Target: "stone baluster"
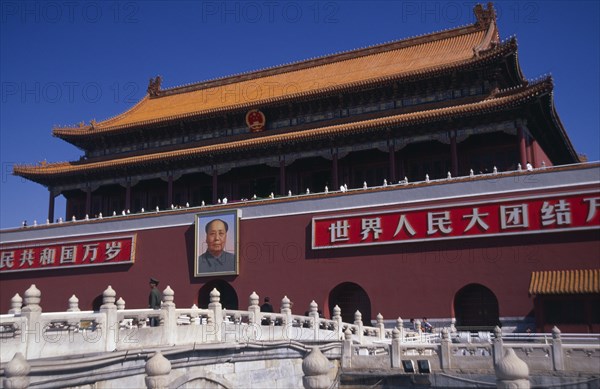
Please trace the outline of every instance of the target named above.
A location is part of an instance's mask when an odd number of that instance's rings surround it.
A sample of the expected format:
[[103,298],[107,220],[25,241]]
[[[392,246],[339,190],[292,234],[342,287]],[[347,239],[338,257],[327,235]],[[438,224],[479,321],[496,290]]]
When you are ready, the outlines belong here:
[[262,316],[260,311],[259,300],[260,302],[259,296],[254,290],[249,297],[249,305],[248,309],[249,313],[249,324],[255,324],[260,325],[262,320]]
[[456,318],[452,318],[451,321],[450,328],[450,332],[453,334],[457,332],[456,326]]
[[10,389],[24,389],[29,387],[29,379],[28,375],[31,369],[31,367],[21,352],[17,352],[11,360],[5,365],[4,372],[3,387]]
[[390,351],[391,353],[391,368],[401,368],[401,342],[402,338],[401,335],[401,331],[397,327],[392,330],[392,339]]
[[494,335],[494,339],[492,341],[493,363],[496,364],[499,360],[503,358],[504,354],[503,347],[503,342],[501,329],[497,326],[496,326],[493,331]]
[[422,334],[422,332],[421,321],[419,319],[415,319],[415,320],[414,324],[416,328],[414,329],[417,331],[419,338]]
[[117,311],[118,310],[125,310],[126,303],[124,299],[121,296],[116,302]]
[[33,283],[24,293],[24,305],[21,311],[21,316],[26,319],[26,323],[21,323],[22,339],[28,343],[34,350],[38,349],[39,336],[43,330],[40,321],[42,310],[40,303],[41,301],[41,291]]
[[310,324],[310,328],[312,328],[317,325],[317,320],[319,317],[318,309],[318,305],[313,299],[309,305],[308,316],[313,319]]
[[168,284],[167,287],[163,290],[162,295],[162,301],[161,310],[163,314],[161,320],[162,330],[165,338],[169,344],[173,344],[176,342],[177,324],[177,319],[176,306],[174,302],[174,292]]
[[11,307],[8,312],[10,314],[20,314],[21,312],[23,302],[23,298],[17,293],[11,298],[11,304],[10,302]]
[[441,342],[440,346],[441,350],[440,355],[441,362],[440,360],[442,370],[447,370],[452,368],[451,360],[452,356],[451,349],[451,343],[450,334],[447,328],[443,328],[441,332]]
[[313,330],[313,340],[316,340],[315,341],[319,339],[319,320],[318,305],[313,299],[309,305],[309,317],[311,318],[310,322],[310,326]]
[[292,303],[290,299],[286,296],[285,295],[281,301],[281,306],[280,313],[284,315],[284,324],[292,324],[291,322],[292,308],[291,310]]
[[337,304],[333,309],[333,315],[332,320],[334,320],[336,324],[334,325],[336,326],[335,330],[337,333],[337,339],[343,339],[343,330],[342,326],[341,309]]
[[555,371],[561,371],[565,370],[565,364],[562,343],[561,336],[561,332],[555,325],[552,329],[552,350],[553,366]]
[[384,319],[381,313],[378,313],[378,314],[376,318],[377,322],[378,334],[380,340],[381,340],[385,339],[385,332]]
[[103,303],[100,308],[100,313],[104,314],[106,322],[103,332],[105,336],[105,350],[111,352],[115,350],[117,346],[117,329],[120,327],[117,319],[117,308],[115,303],[116,297],[116,291],[109,285],[103,293]]
[[171,370],[171,364],[169,360],[164,357],[160,351],[158,351],[146,362],[145,369],[147,376],[145,379],[146,388],[151,389],[167,389],[169,386],[169,377]]
[[341,364],[342,368],[351,368],[352,364],[352,331],[348,327],[344,333],[344,339],[342,343],[342,349]]
[[191,320],[191,323],[194,324],[198,325],[202,324],[199,312],[199,309],[197,305],[195,304],[193,304],[191,308],[190,316]]
[[32,326],[34,320],[36,323],[42,313],[42,309],[40,305],[41,299],[41,292],[33,283],[24,293],[24,306],[21,311],[22,315],[27,317],[30,322],[29,325]]
[[355,313],[355,318],[354,323],[357,327],[357,332],[356,334],[358,338],[358,343],[363,344],[364,331],[363,326],[362,316],[361,312],[357,310]]
[[69,298],[68,303],[68,307],[67,312],[79,312],[80,310],[78,303],[79,305],[79,300],[74,294]]
[[333,381],[329,374],[331,368],[331,364],[327,358],[322,353],[319,348],[316,346],[311,348],[311,350],[302,362],[302,369],[304,374],[303,379],[303,385],[305,389],[327,389],[332,385]]
[[497,388],[502,389],[511,389],[513,388],[526,389],[530,388],[529,373],[529,369],[526,363],[517,356],[512,348],[508,348],[499,361],[494,364],[494,368],[496,376],[496,380]]
[[284,337],[284,339],[291,339],[292,333],[292,325],[293,325],[291,316],[292,312],[291,306],[292,304],[290,299],[285,295],[281,301],[281,305],[280,312],[283,316],[283,321],[282,326],[283,324],[282,334]]
[[215,287],[210,293],[210,302],[207,308],[212,311],[213,315],[213,324],[212,328],[208,329],[208,334],[213,333],[215,340],[220,341],[221,339],[221,328],[223,324],[223,317],[222,306],[220,302],[220,293]]
[[400,333],[400,337],[401,341],[405,338],[405,334],[403,320],[401,317],[398,317],[397,321],[396,319],[396,328]]

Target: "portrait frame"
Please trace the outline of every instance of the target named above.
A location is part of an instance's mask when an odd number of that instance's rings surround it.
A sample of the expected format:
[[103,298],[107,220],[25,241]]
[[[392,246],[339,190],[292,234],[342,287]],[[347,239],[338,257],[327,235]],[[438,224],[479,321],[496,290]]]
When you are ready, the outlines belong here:
[[[241,214],[240,210],[217,211],[195,214],[195,246],[193,259],[194,263],[194,277],[203,277],[229,275],[239,275],[239,221]],[[226,241],[223,249],[224,253],[220,257],[216,258],[209,253],[207,239],[207,234],[206,229],[208,224],[218,219],[227,224]]]

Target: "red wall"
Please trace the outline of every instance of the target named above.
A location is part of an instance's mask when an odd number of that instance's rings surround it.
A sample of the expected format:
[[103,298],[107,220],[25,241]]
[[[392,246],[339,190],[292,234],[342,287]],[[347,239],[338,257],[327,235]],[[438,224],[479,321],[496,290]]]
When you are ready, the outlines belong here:
[[[453,296],[461,288],[470,283],[479,283],[492,290],[498,299],[501,316],[526,316],[533,308],[533,300],[527,295],[531,271],[597,268],[600,249],[597,231],[571,232],[414,243],[321,250],[310,250],[311,214],[242,220],[240,224],[240,275],[221,278],[231,283],[237,292],[241,310],[247,308],[249,294],[254,290],[261,296],[270,296],[277,310],[284,294],[294,302],[293,312],[304,313],[313,298],[327,315],[328,294],[338,284],[349,281],[361,285],[370,297],[373,317],[380,311],[386,319],[418,317],[453,317]],[[169,285],[175,292],[175,303],[180,307],[188,307],[197,302],[199,288],[213,278],[193,278],[194,226],[139,231],[137,234],[136,259],[134,264],[125,265],[3,274],[0,285],[0,308],[3,314],[9,309],[10,299],[16,292],[22,295],[32,282],[42,291],[42,307],[45,312],[66,310],[69,296],[76,293],[82,310],[91,309],[93,300],[110,284],[127,303],[127,308],[143,308],[147,306],[148,279],[153,276],[161,281],[160,290]]]

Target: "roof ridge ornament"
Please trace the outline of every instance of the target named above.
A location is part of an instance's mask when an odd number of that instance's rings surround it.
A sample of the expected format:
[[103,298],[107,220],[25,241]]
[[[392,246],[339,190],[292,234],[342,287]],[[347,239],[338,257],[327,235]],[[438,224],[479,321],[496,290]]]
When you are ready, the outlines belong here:
[[477,19],[476,24],[479,27],[488,26],[492,21],[496,24],[496,13],[492,2],[488,2],[487,9],[483,9],[483,5],[479,4],[475,5],[474,9],[474,13]]
[[161,87],[162,77],[159,75],[157,75],[156,78],[150,78],[149,83],[147,90],[147,92],[149,96],[154,97],[158,96],[160,91],[161,91]]

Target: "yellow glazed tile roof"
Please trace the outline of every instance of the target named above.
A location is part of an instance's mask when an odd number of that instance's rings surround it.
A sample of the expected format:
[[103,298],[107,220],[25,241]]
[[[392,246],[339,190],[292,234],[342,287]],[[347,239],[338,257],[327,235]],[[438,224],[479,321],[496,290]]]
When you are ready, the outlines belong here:
[[533,272],[531,278],[529,289],[529,294],[533,295],[548,294],[573,294],[600,293],[600,269],[586,269],[584,270],[548,271]]
[[294,67],[243,79],[235,82],[236,77],[231,77],[230,82],[207,83],[183,92],[171,93],[175,90],[168,90],[156,97],[147,96],[129,110],[113,118],[87,126],[71,128],[55,128],[53,132],[57,136],[65,136],[87,135],[199,115],[225,110],[245,108],[345,87],[350,87],[393,77],[420,73],[428,70],[446,67],[472,59],[478,55],[480,51],[490,48],[490,40],[491,30],[495,31],[495,23],[485,29],[467,28],[442,34],[443,38],[416,40],[414,44],[406,44],[399,48],[380,50],[375,53],[351,56],[345,59],[321,63],[316,61],[314,65]]
[[13,173],[33,180],[37,177],[55,176],[66,174],[78,174],[86,172],[122,167],[137,164],[155,163],[160,161],[196,158],[215,153],[239,152],[243,150],[279,144],[283,142],[301,142],[370,131],[391,126],[404,126],[456,117],[474,115],[509,108],[534,99],[538,96],[552,92],[552,80],[548,78],[537,83],[501,91],[489,98],[473,103],[400,114],[350,123],[326,126],[288,133],[268,135],[264,132],[259,136],[248,139],[163,152],[98,161],[46,163],[39,165],[14,165]]

